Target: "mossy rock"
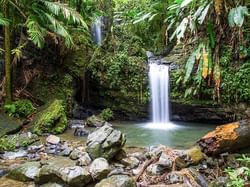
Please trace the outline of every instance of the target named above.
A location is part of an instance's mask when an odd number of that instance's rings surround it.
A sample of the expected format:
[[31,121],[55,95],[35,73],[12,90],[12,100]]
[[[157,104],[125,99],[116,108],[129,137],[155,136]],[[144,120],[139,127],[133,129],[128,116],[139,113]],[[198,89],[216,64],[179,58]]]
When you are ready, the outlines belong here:
[[55,99],[56,100],[53,100],[49,106],[38,114],[38,116],[33,123],[34,127],[33,132],[39,135],[46,133],[60,134],[60,133],[64,132],[67,127],[67,118],[63,101]]
[[26,147],[34,143],[35,142],[39,141],[39,140],[38,136],[29,132],[25,133],[11,135],[7,135],[0,138],[0,151],[12,151],[16,149],[18,147]]

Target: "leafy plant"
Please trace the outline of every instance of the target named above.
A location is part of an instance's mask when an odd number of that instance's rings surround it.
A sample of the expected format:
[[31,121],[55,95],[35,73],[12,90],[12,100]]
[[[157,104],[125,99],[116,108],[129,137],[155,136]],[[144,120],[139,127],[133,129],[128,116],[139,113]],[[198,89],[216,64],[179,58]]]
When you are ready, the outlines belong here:
[[249,180],[250,174],[250,169],[246,167],[240,167],[242,168],[235,169],[229,168],[225,169],[225,173],[229,176],[229,182],[227,183],[227,187],[244,187],[245,183]]
[[104,120],[107,121],[111,121],[109,120],[113,119],[113,111],[109,108],[107,108],[103,110],[102,111],[99,116]]
[[33,105],[31,101],[27,100],[19,100],[11,104],[8,104],[4,105],[4,108],[7,113],[11,116],[20,117],[24,118],[28,116],[34,112],[36,110]]

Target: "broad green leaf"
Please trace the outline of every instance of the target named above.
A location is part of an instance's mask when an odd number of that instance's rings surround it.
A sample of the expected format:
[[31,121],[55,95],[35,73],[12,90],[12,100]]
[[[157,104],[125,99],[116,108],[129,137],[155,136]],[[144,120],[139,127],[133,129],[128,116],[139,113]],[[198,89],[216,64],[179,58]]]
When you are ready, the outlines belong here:
[[198,23],[201,24],[203,23],[208,13],[211,3],[209,3],[206,7],[201,13],[201,14],[198,19]]
[[193,0],[185,0],[181,3],[180,7],[183,8],[190,4]]
[[178,41],[182,38],[184,38],[184,35],[187,28],[188,22],[188,18],[184,18],[178,27],[177,26],[176,32],[176,36],[178,40]]
[[238,7],[231,9],[228,16],[229,25],[232,27],[239,26],[237,27],[242,27],[242,24],[243,26],[245,16],[248,15],[248,8],[245,6],[238,6]]
[[184,83],[186,83],[189,79],[193,69],[194,63],[195,65],[196,59],[197,51],[194,51],[190,56],[188,59],[185,67],[186,71],[184,79]]

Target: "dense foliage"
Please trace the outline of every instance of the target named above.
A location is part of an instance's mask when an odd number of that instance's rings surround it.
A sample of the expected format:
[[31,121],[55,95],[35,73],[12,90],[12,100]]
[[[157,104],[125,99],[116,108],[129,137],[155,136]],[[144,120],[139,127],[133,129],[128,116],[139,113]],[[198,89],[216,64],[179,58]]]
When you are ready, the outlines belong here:
[[[148,102],[147,73],[145,53],[148,49],[156,54],[168,55],[163,51],[168,50],[169,46],[180,45],[189,49],[186,61],[176,61],[180,68],[172,72],[172,98],[181,101],[190,101],[212,103],[226,103],[249,102],[249,59],[250,55],[248,13],[249,5],[248,1],[194,0],[122,0],[104,1],[88,0],[84,1],[74,0],[68,0],[63,3],[48,0],[30,1],[13,1],[1,0],[0,24],[6,32],[4,36],[7,42],[0,50],[11,63],[6,63],[6,78],[0,85],[2,89],[0,95],[5,96],[13,92],[15,97],[19,97],[21,92],[25,92],[31,83],[31,93],[40,99],[46,101],[50,99],[48,94],[52,89],[60,99],[67,99],[73,96],[74,92],[71,86],[75,80],[82,76],[83,72],[87,72],[99,87],[100,96],[127,99],[139,104]],[[58,69],[52,73],[48,71],[46,75],[32,81],[28,73],[24,75],[25,84],[22,89],[12,91],[11,78],[18,76],[16,68],[27,61],[24,53],[31,41],[38,47],[52,47],[46,43],[54,43],[59,52],[60,63],[46,62],[47,67],[50,63]],[[103,28],[105,37],[100,47],[94,44],[91,34],[92,23],[100,16],[105,18]],[[11,48],[9,44],[12,40],[17,40]],[[14,31],[16,35],[5,35]],[[37,91],[39,87],[43,89],[41,93]],[[38,71],[34,67],[31,71]],[[48,62],[52,59],[43,59]],[[65,46],[72,49],[66,49]],[[59,75],[68,72],[64,75]]]

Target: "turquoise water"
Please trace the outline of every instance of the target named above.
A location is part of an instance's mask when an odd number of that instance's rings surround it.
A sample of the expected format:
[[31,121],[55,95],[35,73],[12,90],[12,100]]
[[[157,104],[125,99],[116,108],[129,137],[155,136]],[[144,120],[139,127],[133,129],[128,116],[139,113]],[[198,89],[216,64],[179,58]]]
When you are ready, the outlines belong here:
[[145,123],[138,124],[130,122],[117,122],[113,124],[115,128],[120,130],[127,135],[127,141],[126,146],[150,146],[162,144],[168,146],[175,148],[187,148],[195,144],[197,140],[208,132],[214,129],[216,125],[201,124],[191,123],[177,122],[170,124],[159,124],[162,126],[155,129],[151,127],[155,125],[153,124],[149,125]]
[[[193,145],[194,145],[197,140],[208,132],[214,129],[217,126],[213,125],[190,123],[178,122],[170,124],[158,124],[158,127],[154,124],[145,123],[129,122],[112,122],[114,128],[120,130],[125,134],[127,138],[126,146],[131,147],[135,146],[136,147],[145,147],[157,145],[161,144],[175,148],[188,148]],[[74,129],[69,129],[64,133],[60,135],[61,139],[73,142],[80,142],[80,144],[85,144],[87,137],[76,137],[72,134],[74,134]],[[94,128],[86,128],[91,131],[97,130]],[[159,127],[156,129],[154,128]]]

